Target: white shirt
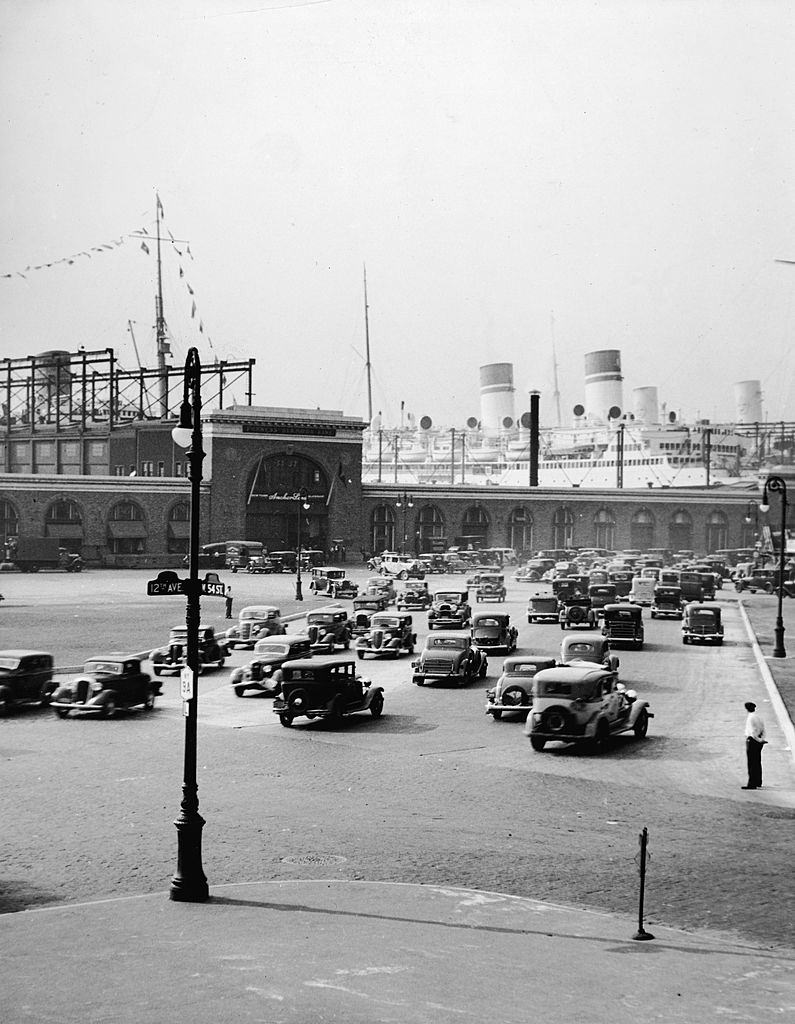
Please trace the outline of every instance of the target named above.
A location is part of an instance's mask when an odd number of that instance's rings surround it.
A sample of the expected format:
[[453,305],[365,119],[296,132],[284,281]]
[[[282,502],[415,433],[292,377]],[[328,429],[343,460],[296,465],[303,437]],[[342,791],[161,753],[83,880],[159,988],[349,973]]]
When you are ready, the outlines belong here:
[[745,736],[750,737],[760,742],[765,741],[765,728],[764,723],[760,715],[755,712],[748,713],[745,725]]

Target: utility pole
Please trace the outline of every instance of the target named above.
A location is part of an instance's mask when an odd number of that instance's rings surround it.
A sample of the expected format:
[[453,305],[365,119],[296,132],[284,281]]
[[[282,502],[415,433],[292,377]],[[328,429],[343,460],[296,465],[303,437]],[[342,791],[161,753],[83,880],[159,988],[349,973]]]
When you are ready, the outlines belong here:
[[373,415],[372,408],[371,362],[370,353],[369,324],[369,309],[367,295],[366,266],[364,266],[364,301],[365,323],[366,347],[367,398],[368,400],[368,424],[372,422]]

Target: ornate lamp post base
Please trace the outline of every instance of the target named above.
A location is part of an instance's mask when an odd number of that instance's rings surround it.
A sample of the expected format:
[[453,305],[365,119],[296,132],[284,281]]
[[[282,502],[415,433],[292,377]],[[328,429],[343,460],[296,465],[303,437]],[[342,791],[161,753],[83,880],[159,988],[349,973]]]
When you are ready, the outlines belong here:
[[193,902],[206,902],[210,896],[207,879],[203,871],[201,857],[202,831],[205,821],[198,812],[187,814],[183,812],[174,823],[178,833],[178,861],[176,873],[172,879],[169,896],[172,901]]

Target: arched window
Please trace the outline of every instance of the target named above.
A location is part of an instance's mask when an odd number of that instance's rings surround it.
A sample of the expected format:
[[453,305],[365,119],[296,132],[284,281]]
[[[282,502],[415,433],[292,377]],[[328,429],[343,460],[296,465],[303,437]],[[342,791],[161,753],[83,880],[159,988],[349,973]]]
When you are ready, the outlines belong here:
[[724,513],[716,510],[709,514],[706,524],[705,551],[709,554],[726,549],[728,545],[728,525],[727,518]]
[[570,508],[564,506],[557,509],[553,517],[552,524],[552,541],[551,546],[555,549],[565,549],[574,547],[574,516]]
[[476,550],[489,547],[489,517],[483,508],[479,506],[471,506],[465,512],[462,523],[462,535],[456,540],[461,547]]
[[446,528],[444,518],[438,507],[431,505],[425,505],[419,511],[417,517],[417,524],[419,553],[423,553],[444,551],[447,546]]
[[79,551],[84,539],[83,535],[82,512],[77,503],[69,499],[59,499],[52,503],[48,508],[45,515],[45,534],[49,537],[57,538],[60,545],[67,548],[71,551]]
[[140,554],[145,552],[147,534],[143,511],[139,505],[132,501],[126,500],[117,503],[111,508],[108,523],[108,548],[110,553],[119,555]]
[[269,551],[295,550],[298,542],[299,523],[296,496],[304,490],[308,495],[309,510],[301,510],[301,542],[304,550],[328,551],[330,546],[328,534],[329,505],[334,503],[337,489],[344,491],[346,485],[342,480],[342,466],[340,462],[334,472],[334,486],[329,483],[329,475],[317,462],[299,453],[286,451],[261,457],[249,474],[246,485],[247,500],[245,522],[245,534],[248,539],[261,541]]
[[654,546],[654,539],[655,521],[651,512],[647,509],[639,509],[632,517],[630,525],[630,548],[646,551]]
[[172,554],[187,554],[189,550],[190,524],[190,508],[188,502],[177,502],[169,509],[168,517],[167,551]]
[[2,536],[4,541],[10,537],[18,535],[18,514],[12,503],[6,500],[0,500],[0,526],[2,529]]
[[374,508],[371,518],[371,549],[374,554],[379,554],[386,550],[395,550],[395,512],[392,506],[384,504]]
[[513,548],[517,553],[517,555],[528,554],[533,550],[533,519],[532,514],[527,508],[514,508],[510,514],[508,522],[509,529],[508,546]]
[[615,548],[615,518],[612,512],[605,508],[601,508],[594,517],[594,525],[595,547],[611,550]]
[[669,523],[669,546],[673,552],[693,549],[693,531],[692,520],[689,514],[685,510],[681,509],[674,514]]

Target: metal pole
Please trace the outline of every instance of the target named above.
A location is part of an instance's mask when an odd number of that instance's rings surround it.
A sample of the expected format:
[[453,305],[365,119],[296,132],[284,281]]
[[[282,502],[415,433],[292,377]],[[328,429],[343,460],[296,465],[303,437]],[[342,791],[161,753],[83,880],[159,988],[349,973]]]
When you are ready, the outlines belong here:
[[778,658],[786,658],[786,652],[784,642],[784,635],[785,631],[782,606],[784,589],[784,579],[786,552],[787,496],[787,489],[785,480],[779,476],[771,476],[766,479],[763,491],[763,502],[766,506],[768,502],[768,491],[780,492],[781,498],[781,531],[780,540],[777,615],[774,633],[774,645],[772,656]]
[[299,489],[298,496],[298,510],[297,533],[297,555],[296,574],[295,597],[296,601],[303,601],[301,573],[301,521],[303,497],[303,492]]
[[644,911],[645,881],[647,853],[648,830],[644,827],[643,832],[639,835],[640,847],[640,863],[639,867],[640,877],[639,909],[638,924],[638,930],[632,938],[636,940],[649,940],[655,937],[646,931],[643,925]]
[[205,822],[199,813],[199,805],[196,766],[197,758],[197,717],[199,662],[200,586],[198,575],[200,528],[200,486],[202,478],[202,463],[205,455],[202,446],[201,407],[201,365],[196,348],[190,348],[185,365],[184,398],[181,409],[181,425],[187,427],[189,418],[192,429],[190,448],[187,453],[191,486],[189,560],[189,577],[186,585],[187,593],[186,623],[187,627],[187,664],[192,676],[191,696],[185,703],[185,735],[183,789],[180,813],[175,822],[178,835],[178,865],[171,884],[170,897],[174,901],[205,902],[209,897],[207,880],[202,868],[201,855],[202,830]]

